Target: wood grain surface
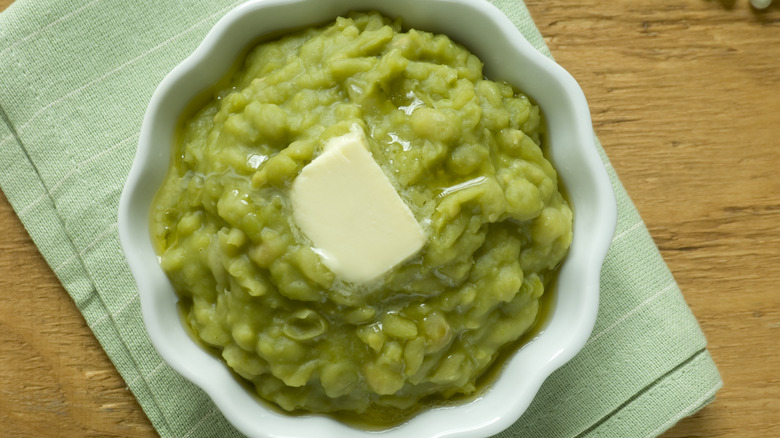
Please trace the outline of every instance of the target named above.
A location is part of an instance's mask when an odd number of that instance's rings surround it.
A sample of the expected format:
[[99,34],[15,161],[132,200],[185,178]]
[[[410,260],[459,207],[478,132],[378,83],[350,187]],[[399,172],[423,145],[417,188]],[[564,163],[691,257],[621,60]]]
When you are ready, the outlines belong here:
[[[637,206],[708,339],[709,348],[726,384],[715,401],[697,414],[678,423],[664,437],[731,437],[772,438],[780,436],[780,292],[780,14],[780,0],[763,12],[752,9],[746,0],[661,0],[647,3],[633,0],[527,0],[527,4],[556,59],[578,79],[590,103],[595,129],[624,185]],[[155,432],[67,294],[33,244],[4,196],[0,198],[0,435],[14,437],[155,436]],[[0,11],[13,1],[0,0]]]

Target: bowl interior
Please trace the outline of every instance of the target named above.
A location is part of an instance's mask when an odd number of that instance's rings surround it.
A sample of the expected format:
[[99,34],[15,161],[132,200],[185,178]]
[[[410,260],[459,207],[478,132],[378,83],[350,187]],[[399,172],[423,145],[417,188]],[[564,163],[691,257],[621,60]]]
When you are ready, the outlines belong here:
[[325,23],[351,10],[377,10],[391,17],[401,16],[406,26],[448,35],[464,45],[485,63],[485,72],[492,80],[506,80],[529,95],[539,104],[546,117],[551,157],[570,195],[575,215],[574,242],[559,274],[557,297],[548,323],[538,337],[518,351],[505,366],[498,381],[481,398],[462,405],[425,411],[402,426],[380,433],[389,436],[488,436],[505,429],[523,413],[547,376],[580,351],[591,331],[597,314],[600,269],[614,231],[616,212],[614,195],[602,163],[596,151],[588,108],[582,91],[570,75],[532,47],[506,17],[488,3],[459,0],[397,0],[389,3],[378,0],[263,0],[242,4],[218,22],[195,52],[172,71],[155,91],[144,118],[137,154],[120,202],[120,239],[140,292],[144,321],[155,348],[173,368],[205,390],[230,421],[249,436],[302,436],[309,435],[343,437],[362,436],[366,433],[322,416],[289,417],[266,409],[239,384],[223,364],[192,342],[177,316],[176,296],[158,262],[149,233],[149,213],[151,202],[166,173],[170,158],[170,149],[179,115],[196,95],[220,79],[248,43],[267,33]]

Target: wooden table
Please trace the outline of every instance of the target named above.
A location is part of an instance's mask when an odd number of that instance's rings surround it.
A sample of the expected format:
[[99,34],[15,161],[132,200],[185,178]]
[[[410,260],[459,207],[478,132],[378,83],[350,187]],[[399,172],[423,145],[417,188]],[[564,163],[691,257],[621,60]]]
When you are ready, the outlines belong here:
[[[527,4],[556,59],[578,79],[590,103],[595,128],[613,164],[647,224],[709,340],[709,348],[726,382],[715,402],[673,427],[664,437],[699,436],[703,437],[780,437],[780,291],[780,41],[780,0],[764,12],[750,9],[747,0],[663,0],[643,2],[632,0],[528,0]],[[155,431],[85,323],[77,309],[35,247],[4,196],[0,195],[0,430],[0,435],[17,437],[154,436]],[[0,0],[1,11],[14,0]]]

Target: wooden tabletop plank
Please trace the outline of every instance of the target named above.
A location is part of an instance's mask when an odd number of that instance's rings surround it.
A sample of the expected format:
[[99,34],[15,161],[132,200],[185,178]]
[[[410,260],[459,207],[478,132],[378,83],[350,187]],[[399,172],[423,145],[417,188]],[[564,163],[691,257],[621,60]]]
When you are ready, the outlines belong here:
[[[780,280],[780,33],[780,4],[777,0],[767,11],[755,11],[746,0],[661,0],[653,2],[585,0],[527,0],[527,4],[556,59],[580,82],[588,99],[596,132],[667,262],[708,339],[709,349],[726,383],[713,403],[673,427],[664,437],[780,437],[780,295],[776,290]],[[1,435],[26,437],[155,436],[155,432],[67,294],[30,239],[4,196],[0,196],[0,393]],[[12,1],[0,0],[0,11]]]

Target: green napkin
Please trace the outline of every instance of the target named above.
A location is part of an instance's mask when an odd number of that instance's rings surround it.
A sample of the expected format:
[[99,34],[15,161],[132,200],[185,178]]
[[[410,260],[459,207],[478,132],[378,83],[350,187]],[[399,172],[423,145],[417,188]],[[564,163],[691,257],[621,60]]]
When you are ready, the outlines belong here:
[[[40,250],[82,312],[85,319],[162,437],[224,437],[241,435],[231,427],[204,393],[171,370],[154,351],[144,331],[136,286],[124,260],[117,234],[117,204],[134,155],[142,117],[153,90],[170,70],[195,49],[212,25],[240,1],[228,1],[122,2],[103,0],[18,0],[0,15],[0,186]],[[703,335],[633,205],[599,145],[617,195],[619,215],[616,235],[602,272],[600,315],[592,336],[581,354],[550,377],[524,416],[500,436],[549,437],[596,436],[632,437],[655,436],[711,401],[722,384]],[[494,0],[539,51],[551,56],[522,1]]]

